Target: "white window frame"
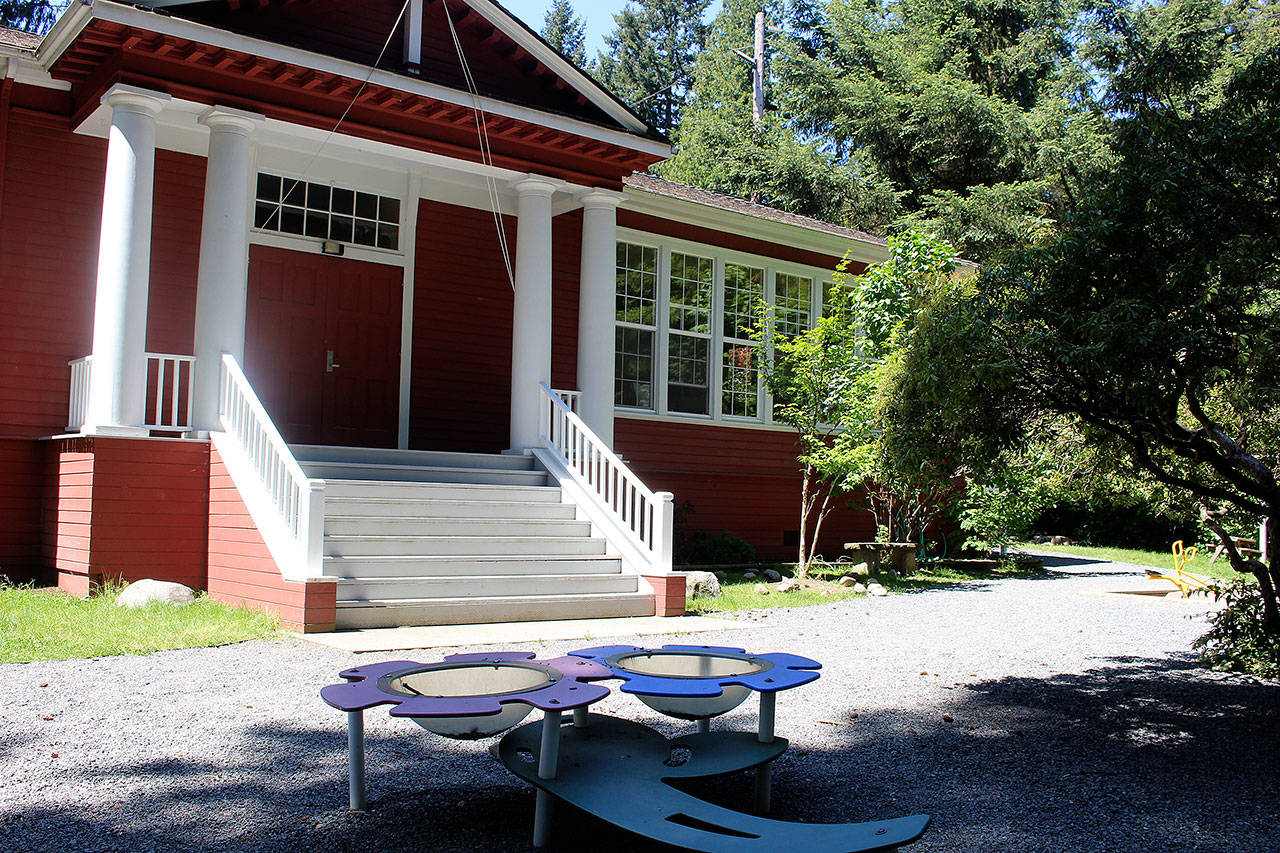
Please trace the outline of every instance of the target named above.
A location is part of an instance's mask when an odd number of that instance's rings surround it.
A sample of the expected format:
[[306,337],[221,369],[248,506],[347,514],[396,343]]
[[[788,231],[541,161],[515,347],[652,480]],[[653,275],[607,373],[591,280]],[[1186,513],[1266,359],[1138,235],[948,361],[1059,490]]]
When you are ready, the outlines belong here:
[[[623,417],[684,423],[710,423],[725,426],[787,430],[792,428],[772,421],[772,395],[766,393],[762,378],[757,374],[757,417],[727,415],[722,412],[724,325],[724,274],[727,263],[763,269],[763,297],[768,304],[775,303],[775,285],[777,273],[798,276],[810,280],[809,317],[810,328],[822,315],[822,283],[832,281],[836,270],[780,260],[762,255],[728,249],[710,244],[659,235],[620,226],[617,230],[617,242],[637,244],[658,250],[658,265],[654,381],[654,406],[652,410],[615,405],[615,415]],[[713,259],[713,282],[710,350],[709,355],[710,415],[702,415],[670,411],[667,404],[670,340],[670,277],[672,252]]]
[[662,291],[663,283],[667,279],[661,248],[651,240],[631,239],[618,236],[615,242],[615,257],[617,244],[625,243],[656,251],[654,294],[654,325],[648,326],[633,322],[616,320],[617,285],[616,280],[616,261],[614,290],[615,310],[615,344],[613,354],[613,371],[615,387],[618,379],[616,365],[617,352],[616,329],[623,328],[651,332],[655,337],[652,348],[651,392],[654,403],[653,409],[616,404],[616,386],[612,392],[615,398],[615,410],[620,412],[649,413],[660,411],[665,407],[665,386],[659,378],[665,378],[665,330],[667,325],[664,315],[665,300]]

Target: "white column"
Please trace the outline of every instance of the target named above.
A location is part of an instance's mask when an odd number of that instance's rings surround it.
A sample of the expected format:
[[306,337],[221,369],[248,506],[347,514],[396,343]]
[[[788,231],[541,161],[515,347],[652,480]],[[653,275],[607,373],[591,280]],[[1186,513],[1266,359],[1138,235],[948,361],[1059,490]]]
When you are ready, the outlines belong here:
[[156,118],[170,96],[118,84],[101,99],[112,109],[105,179],[95,305],[92,360],[84,432],[134,434],[144,432],[146,383],[145,341],[149,279],[154,177]]
[[613,444],[614,385],[616,242],[616,209],[621,200],[618,194],[596,191],[583,196],[584,207],[579,300],[579,315],[577,361],[577,383],[582,395],[579,414],[585,422],[610,448]]
[[210,131],[197,285],[195,335],[196,368],[193,401],[193,428],[198,431],[219,431],[218,403],[222,353],[228,353],[243,363],[247,282],[249,210],[251,191],[251,134],[262,118],[255,114],[217,106],[203,113],[200,120]]
[[551,362],[552,276],[552,195],[557,187],[548,180],[531,177],[514,185],[518,195],[518,216],[512,349],[511,425],[511,451],[520,451],[537,445],[539,435],[540,383],[550,383]]

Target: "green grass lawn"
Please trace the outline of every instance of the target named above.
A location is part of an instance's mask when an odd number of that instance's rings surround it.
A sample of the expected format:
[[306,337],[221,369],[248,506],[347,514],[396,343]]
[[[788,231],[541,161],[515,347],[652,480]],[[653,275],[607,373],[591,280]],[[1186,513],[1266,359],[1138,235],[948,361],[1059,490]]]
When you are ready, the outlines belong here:
[[57,591],[0,585],[0,662],[25,662],[127,654],[144,654],[160,650],[210,646],[278,636],[280,631],[278,620],[269,614],[227,606],[201,594],[190,607],[154,605],[136,610],[113,605],[115,590],[83,600]]
[[[1173,571],[1175,567],[1171,551],[1159,552],[1119,548],[1107,548],[1087,546],[1059,546],[1026,544],[1023,547],[1033,550],[1069,555],[1078,555],[1092,558],[1109,560]],[[1211,565],[1208,559],[1214,549],[1210,548],[1185,565],[1186,570],[1211,577],[1226,579],[1233,579],[1240,576],[1231,567],[1225,555]]]

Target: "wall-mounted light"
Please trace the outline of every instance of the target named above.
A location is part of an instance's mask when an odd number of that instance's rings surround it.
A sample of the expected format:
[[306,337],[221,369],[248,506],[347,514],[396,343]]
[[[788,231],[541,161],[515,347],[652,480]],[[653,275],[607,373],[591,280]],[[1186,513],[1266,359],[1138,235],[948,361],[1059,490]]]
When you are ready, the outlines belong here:
[[333,240],[324,240],[322,243],[322,253],[327,255],[338,256],[343,256],[345,252],[345,246],[342,242]]

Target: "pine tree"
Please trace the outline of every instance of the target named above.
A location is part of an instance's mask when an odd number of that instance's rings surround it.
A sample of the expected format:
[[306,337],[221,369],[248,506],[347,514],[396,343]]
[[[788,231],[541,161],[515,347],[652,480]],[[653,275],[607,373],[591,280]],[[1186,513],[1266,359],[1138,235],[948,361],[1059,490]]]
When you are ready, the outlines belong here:
[[[848,220],[848,211],[855,206],[863,220],[849,223],[865,228],[881,226],[901,213],[893,192],[871,164],[835,162],[816,139],[804,139],[791,121],[792,99],[766,79],[766,112],[759,127],[753,117],[752,69],[739,52],[751,55],[754,49],[754,18],[762,8],[761,0],[727,0],[712,25],[706,46],[697,63],[692,97],[677,133],[677,155],[659,170],[668,179],[748,199],[793,212],[840,222]],[[793,52],[810,48],[821,35],[814,25],[819,13],[813,3],[786,3],[777,0],[763,4],[768,26],[766,41],[770,69],[790,64]]]
[[58,15],[69,3],[64,0],[0,0],[0,25],[35,33],[41,33],[48,29],[56,19]]
[[637,6],[628,5],[615,16],[616,30],[605,38],[609,51],[600,56],[600,77],[605,84],[644,119],[665,133],[673,133],[678,124],[691,82],[692,66],[704,43],[707,29],[702,19],[710,0],[637,0]]
[[554,0],[546,13],[541,35],[548,43],[581,68],[588,68],[585,50],[585,22],[576,15],[570,0]]

